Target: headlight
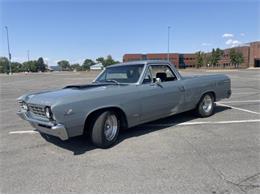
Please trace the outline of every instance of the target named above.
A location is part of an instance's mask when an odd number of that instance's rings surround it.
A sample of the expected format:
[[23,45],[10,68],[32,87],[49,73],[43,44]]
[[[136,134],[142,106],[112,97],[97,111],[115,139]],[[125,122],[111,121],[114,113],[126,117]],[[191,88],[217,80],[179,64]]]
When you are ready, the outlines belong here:
[[29,110],[28,105],[24,102],[20,102],[20,107],[24,110],[28,111]]
[[51,108],[49,107],[45,107],[45,114],[47,118],[52,119],[52,115]]

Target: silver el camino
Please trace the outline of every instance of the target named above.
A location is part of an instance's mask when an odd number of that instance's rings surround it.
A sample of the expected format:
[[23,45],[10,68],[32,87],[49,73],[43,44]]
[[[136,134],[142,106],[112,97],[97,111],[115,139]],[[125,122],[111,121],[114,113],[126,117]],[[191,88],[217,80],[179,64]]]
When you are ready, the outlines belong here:
[[202,76],[184,77],[167,61],[138,61],[136,62],[124,63],[110,66],[103,70],[91,84],[77,85],[71,85],[58,90],[47,91],[24,95],[18,98],[20,109],[17,114],[23,119],[26,120],[39,132],[59,137],[60,139],[65,140],[75,136],[86,134],[90,137],[94,145],[103,148],[109,147],[115,143],[120,129],[124,129],[161,118],[191,110],[195,110],[198,116],[203,117],[211,116],[214,112],[214,102],[231,96],[231,83],[230,78],[222,74]]

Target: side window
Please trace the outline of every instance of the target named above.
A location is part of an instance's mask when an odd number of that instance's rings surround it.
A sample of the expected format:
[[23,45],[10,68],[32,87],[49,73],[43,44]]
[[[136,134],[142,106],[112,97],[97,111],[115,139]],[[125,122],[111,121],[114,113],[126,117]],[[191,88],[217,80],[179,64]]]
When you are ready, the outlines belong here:
[[143,82],[143,84],[151,83],[152,81],[152,76],[150,70],[150,69],[149,67],[146,71],[145,76]]
[[156,79],[156,78],[160,78],[161,80],[161,82],[165,82],[177,80],[177,78],[170,68],[168,67],[170,66],[164,65],[152,65],[151,66],[150,65],[152,74],[153,80],[154,83]]

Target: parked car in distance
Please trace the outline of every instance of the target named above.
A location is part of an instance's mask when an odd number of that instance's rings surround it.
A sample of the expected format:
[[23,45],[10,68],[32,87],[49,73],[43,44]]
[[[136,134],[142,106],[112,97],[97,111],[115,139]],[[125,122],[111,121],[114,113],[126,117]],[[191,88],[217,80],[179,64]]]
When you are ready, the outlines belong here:
[[180,75],[176,68],[166,61],[148,61],[150,60],[124,63],[110,66],[103,70],[91,84],[77,85],[71,85],[58,90],[45,91],[24,95],[18,98],[20,109],[17,113],[21,118],[28,121],[37,131],[59,137],[60,139],[65,140],[75,136],[86,134],[90,137],[94,145],[103,148],[108,148],[116,142],[118,135],[120,129],[124,129],[161,118],[191,110],[195,110],[198,116],[203,117],[211,116],[214,112],[214,102],[231,96],[231,83],[230,78],[222,74],[200,76],[184,77]]

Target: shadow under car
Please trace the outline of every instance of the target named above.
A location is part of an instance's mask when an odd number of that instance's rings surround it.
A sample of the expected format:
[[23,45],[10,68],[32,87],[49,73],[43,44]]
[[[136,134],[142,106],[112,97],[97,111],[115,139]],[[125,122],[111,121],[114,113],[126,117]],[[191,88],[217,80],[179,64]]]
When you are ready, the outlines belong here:
[[[183,113],[164,118],[147,123],[131,128],[121,131],[119,135],[118,140],[112,147],[113,147],[118,144],[131,137],[135,137],[140,136],[157,131],[163,129],[170,127],[173,127],[181,123],[183,123],[197,118],[192,111],[188,111]],[[45,140],[62,148],[72,151],[74,155],[78,155],[83,154],[88,151],[96,149],[98,147],[93,146],[90,140],[90,139],[85,136],[79,136],[70,138],[69,140],[63,141],[56,137],[49,135],[41,133],[40,134]],[[222,112],[228,109],[232,109],[230,107],[222,106],[217,105],[215,108],[215,114],[221,112]]]

